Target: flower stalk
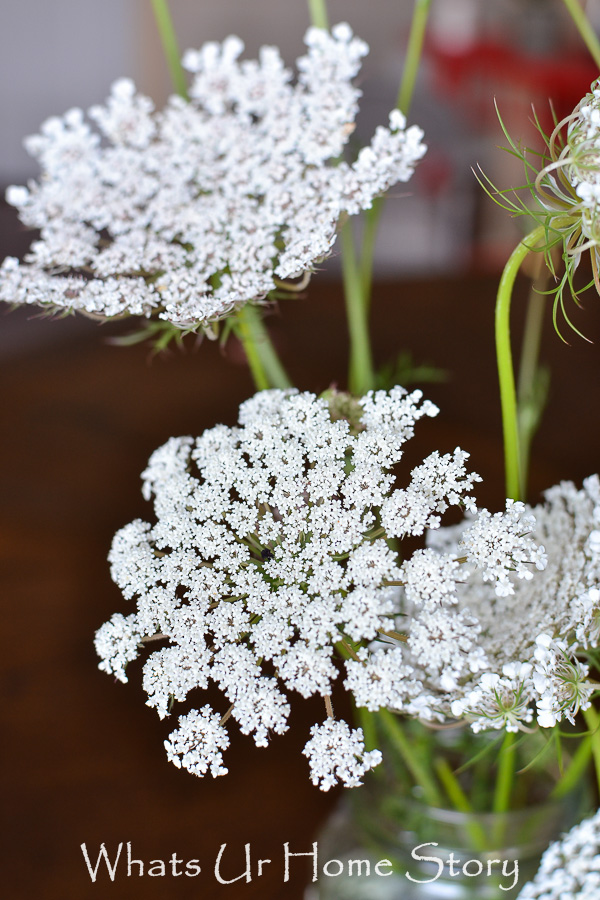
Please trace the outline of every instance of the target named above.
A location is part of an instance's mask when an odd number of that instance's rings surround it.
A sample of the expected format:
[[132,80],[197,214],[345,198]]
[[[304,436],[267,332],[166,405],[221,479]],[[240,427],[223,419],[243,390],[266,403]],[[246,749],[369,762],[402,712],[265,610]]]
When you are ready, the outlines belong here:
[[591,748],[595,769],[598,788],[600,791],[600,715],[593,706],[589,706],[583,713],[585,721],[590,733]]
[[[415,0],[414,8],[403,71],[397,99],[397,108],[408,117],[414,94],[414,89],[422,55],[425,33],[432,0]],[[374,200],[372,207],[364,214],[364,230],[361,249],[360,268],[363,301],[368,311],[371,295],[375,246],[379,222],[385,201],[383,197],[379,197]]]
[[568,795],[583,778],[589,765],[592,751],[592,734],[590,732],[581,738],[577,748],[568,766],[565,768],[550,795],[551,800],[557,800]]
[[308,0],[309,11],[311,22],[314,27],[321,28],[328,30],[329,28],[326,0]]
[[397,102],[398,107],[407,117],[412,102],[417,75],[420,65],[425,34],[431,4],[431,0],[415,0],[414,7],[404,66]]
[[424,799],[429,805],[440,807],[444,805],[441,795],[437,786],[426,766],[424,766],[415,749],[405,734],[401,723],[395,715],[386,709],[381,709],[376,713],[389,741],[398,752],[414,779],[416,784],[422,789]]
[[165,57],[169,70],[174,88],[179,95],[187,101],[188,97],[186,76],[181,64],[179,48],[168,3],[168,0],[152,0],[152,5],[157,27],[161,40]]
[[[453,809],[468,815],[474,812],[472,804],[462,788],[448,761],[443,757],[437,757],[434,764],[437,774],[451,802]],[[488,845],[488,842],[485,831],[479,821],[467,819],[465,828],[472,846],[479,851],[484,851]]]
[[349,388],[351,392],[357,395],[365,393],[374,386],[375,379],[369,335],[368,318],[368,307],[362,287],[362,281],[359,270],[351,222],[346,222],[341,230],[342,256],[342,268],[347,319],[350,341]]
[[515,772],[515,740],[516,736],[514,732],[506,732],[504,740],[499,754],[498,765],[498,771],[494,793],[492,808],[495,813],[506,813],[510,807],[510,801]]
[[532,280],[527,307],[517,386],[518,420],[522,478],[524,487],[527,485],[531,444],[540,422],[547,397],[549,384],[549,370],[539,364],[539,356],[544,318],[546,312],[547,300],[543,293],[547,277],[545,272],[539,274]]
[[600,41],[592,28],[588,19],[578,0],[563,0],[564,4],[579,32],[587,48],[600,70]]
[[495,319],[496,353],[500,390],[504,445],[506,496],[514,500],[520,500],[524,492],[524,477],[522,460],[517,399],[511,346],[510,327],[510,314],[512,293],[517,273],[530,251],[540,249],[539,244],[544,239],[545,231],[544,226],[538,226],[520,242],[511,255],[502,273],[497,294]]
[[291,383],[272,343],[267,330],[256,307],[251,304],[245,304],[237,313],[233,330],[243,345],[257,391],[274,387],[282,389],[290,387]]

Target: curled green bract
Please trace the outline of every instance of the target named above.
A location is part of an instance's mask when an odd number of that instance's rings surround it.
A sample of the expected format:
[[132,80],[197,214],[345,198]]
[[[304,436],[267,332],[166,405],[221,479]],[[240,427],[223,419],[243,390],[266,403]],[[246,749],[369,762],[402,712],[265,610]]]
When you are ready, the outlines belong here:
[[[553,319],[556,331],[563,338],[559,325],[561,317],[573,331],[584,337],[572,321],[565,304],[565,293],[579,305],[580,294],[593,286],[600,293],[600,79],[592,84],[590,91],[567,117],[556,123],[550,135],[546,135],[537,116],[534,122],[546,145],[542,153],[523,147],[512,139],[499,113],[500,123],[509,145],[507,151],[522,161],[525,169],[525,183],[517,188],[499,189],[484,175],[478,177],[486,192],[501,206],[515,216],[525,216],[533,220],[534,226],[543,236],[532,249],[544,253],[546,264],[554,281],[547,293],[553,296]],[[590,255],[592,278],[582,285],[575,282],[575,274],[585,253]],[[562,267],[558,261],[559,255],[562,259]]]

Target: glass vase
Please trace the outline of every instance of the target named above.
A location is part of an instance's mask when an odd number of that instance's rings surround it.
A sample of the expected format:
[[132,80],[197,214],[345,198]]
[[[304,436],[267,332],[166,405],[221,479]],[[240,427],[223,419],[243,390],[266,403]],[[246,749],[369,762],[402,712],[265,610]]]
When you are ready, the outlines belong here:
[[427,804],[418,795],[419,789],[399,780],[393,770],[381,768],[367,775],[363,786],[347,792],[318,838],[318,879],[307,890],[304,900],[495,900],[516,898],[523,885],[535,875],[542,854],[550,842],[578,821],[587,811],[585,784],[581,783],[569,793],[557,800],[538,799],[537,782],[520,808],[502,812],[466,812]]

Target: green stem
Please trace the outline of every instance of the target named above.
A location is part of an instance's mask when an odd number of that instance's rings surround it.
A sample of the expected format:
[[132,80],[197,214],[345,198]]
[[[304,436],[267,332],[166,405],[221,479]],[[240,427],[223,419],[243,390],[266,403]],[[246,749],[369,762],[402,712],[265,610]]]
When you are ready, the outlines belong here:
[[254,339],[266,373],[272,387],[283,389],[290,388],[292,384],[275,349],[265,326],[258,308],[251,304],[245,304],[246,318],[251,324]]
[[374,714],[364,707],[356,707],[355,710],[361,728],[363,732],[365,747],[369,752],[377,747],[377,735],[375,723]]
[[442,799],[436,783],[421,761],[408,740],[397,717],[387,710],[381,709],[376,714],[393,746],[397,749],[416,783],[422,788],[424,799],[430,806],[443,807]]
[[511,795],[514,781],[516,757],[515,734],[511,732],[506,732],[499,755],[497,772],[492,803],[492,811],[498,815],[494,822],[490,837],[493,848],[504,847],[509,836],[506,832],[508,822],[505,815],[510,807]]
[[242,343],[252,374],[257,390],[264,390],[272,387],[281,388],[286,388],[290,386],[290,381],[277,356],[257,309],[251,304],[247,303],[237,313],[233,327],[236,334]]
[[541,332],[545,307],[545,297],[541,295],[534,283],[530,292],[525,324],[522,350],[519,369],[518,390],[519,399],[526,397],[531,394],[535,380],[541,341]]
[[516,736],[513,732],[506,732],[506,734],[499,754],[497,775],[492,808],[494,813],[505,813],[509,809],[511,793],[514,779],[515,769],[515,748],[514,744]]
[[[473,814],[473,807],[446,759],[440,756],[434,763],[437,774],[450,800],[453,809],[467,814]],[[467,817],[464,824],[464,828],[469,840],[470,846],[477,851],[484,851],[488,845],[485,829],[475,818],[471,819]]]
[[498,289],[495,316],[496,352],[500,389],[504,443],[506,486],[506,496],[518,501],[523,495],[522,475],[516,395],[510,336],[510,310],[513,287],[520,266],[531,250],[543,239],[545,232],[544,226],[539,226],[520,242],[511,255],[503,271]]
[[600,716],[594,707],[590,706],[583,714],[587,726],[590,732],[591,745],[597,780],[599,791],[600,789]]
[[371,297],[375,248],[378,228],[381,215],[385,201],[383,197],[376,197],[371,207],[363,215],[364,228],[361,248],[360,263],[360,270],[361,288],[365,309],[369,309]]
[[[431,0],[415,0],[405,60],[396,106],[407,116],[412,102],[416,80],[421,58],[426,27],[431,4]],[[363,301],[367,310],[370,303],[373,270],[374,252],[378,227],[384,204],[384,198],[376,198],[364,218],[364,231],[361,251],[360,266]]]
[[398,107],[407,117],[412,100],[421,57],[426,27],[431,4],[431,0],[415,0],[414,8],[402,77],[397,102]]
[[600,43],[587,18],[578,0],[563,0],[564,4],[572,18],[580,34],[596,64],[600,70]]
[[533,281],[529,296],[524,330],[517,389],[519,437],[523,494],[526,494],[531,444],[538,427],[547,398],[549,375],[548,370],[539,366],[539,355],[544,317],[546,306],[546,299],[542,292],[547,280],[545,270],[543,275]]
[[460,812],[473,813],[473,807],[446,759],[442,757],[437,757],[434,763],[435,768],[441,783],[447,794],[453,808]]
[[311,22],[314,27],[320,28],[328,30],[329,29],[326,0],[308,0],[309,11]]
[[351,222],[346,222],[341,230],[342,254],[342,267],[346,308],[350,341],[349,389],[353,393],[360,395],[373,388],[375,380],[369,339],[368,314],[361,287],[361,279],[358,268]]
[[[342,263],[345,299],[350,337],[349,388],[354,393],[363,394],[374,386],[374,377],[369,338],[367,305],[361,288],[362,282],[357,263],[353,237],[350,223],[346,223],[341,229],[342,249]],[[313,26],[325,29],[329,29],[326,0],[308,0],[310,17]]]
[[565,796],[573,789],[583,776],[588,766],[592,752],[592,735],[588,734],[582,738],[569,764],[554,788],[550,794],[550,799],[557,800]]
[[188,99],[186,75],[181,64],[179,48],[167,0],[152,0],[152,5],[158,31],[163,45],[163,49],[174,87],[177,93],[186,100]]

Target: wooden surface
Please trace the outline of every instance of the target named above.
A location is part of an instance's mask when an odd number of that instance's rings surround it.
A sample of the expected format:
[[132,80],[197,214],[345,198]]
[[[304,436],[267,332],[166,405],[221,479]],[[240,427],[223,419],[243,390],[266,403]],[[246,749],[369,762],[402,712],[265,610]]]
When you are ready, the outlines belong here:
[[[131,665],[128,685],[117,684],[98,670],[92,643],[94,630],[115,611],[129,611],[109,576],[106,556],[115,530],[134,518],[152,515],[141,496],[139,476],[151,452],[173,434],[194,434],[218,422],[234,424],[238,404],[252,392],[249,375],[234,345],[226,359],[214,343],[150,362],[147,347],[121,349],[104,343],[107,332],[87,322],[75,334],[61,322],[38,322],[31,328],[52,330],[53,341],[0,362],[2,500],[0,510],[3,623],[1,660],[3,833],[0,878],[3,895],[11,900],[86,900],[90,898],[177,898],[248,897],[300,899],[308,867],[301,858],[292,861],[290,882],[283,881],[283,843],[294,852],[308,851],[336,796],[322,794],[310,785],[302,750],[311,723],[322,717],[321,702],[294,699],[290,731],[261,750],[231,727],[232,746],[226,755],[229,776],[200,780],[168,764],[161,743],[172,728],[144,704],[139,664]],[[487,478],[477,495],[495,509],[502,504],[502,466],[492,329],[495,280],[486,277],[380,286],[376,292],[373,317],[378,361],[410,348],[417,362],[426,361],[449,370],[450,380],[424,389],[441,407],[439,419],[421,423],[416,440],[406,453],[406,467],[434,449],[450,451],[458,444],[472,452],[471,466]],[[550,333],[545,339],[554,367],[550,408],[537,447],[532,493],[560,478],[580,479],[598,468],[600,375],[597,347],[575,339],[569,348]],[[344,380],[346,338],[339,287],[314,282],[307,299],[289,302],[268,320],[296,384],[317,391]],[[102,841],[113,856],[119,843],[131,842],[133,855],[145,862],[161,859],[201,860],[200,876],[128,876],[124,857],[112,884],[104,870],[92,885],[79,846],[84,842],[95,859]],[[250,843],[253,858],[272,858],[262,877],[219,886],[212,870],[220,846],[227,843],[222,874],[231,879],[243,871],[244,845]],[[592,296],[578,321],[592,339],[599,334],[598,298]]]

